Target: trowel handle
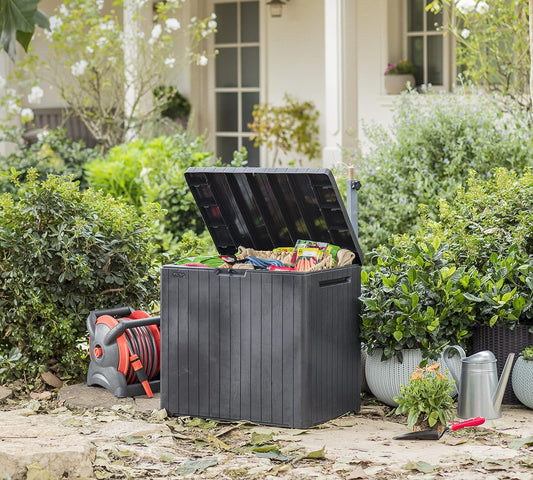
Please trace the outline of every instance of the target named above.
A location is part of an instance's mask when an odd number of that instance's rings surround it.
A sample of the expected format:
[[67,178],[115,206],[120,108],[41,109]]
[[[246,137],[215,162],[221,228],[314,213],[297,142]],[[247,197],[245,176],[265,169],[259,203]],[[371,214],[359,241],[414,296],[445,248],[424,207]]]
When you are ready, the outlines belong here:
[[486,421],[484,417],[475,417],[459,422],[452,422],[451,427],[452,430],[454,431],[467,427],[477,426],[482,424]]

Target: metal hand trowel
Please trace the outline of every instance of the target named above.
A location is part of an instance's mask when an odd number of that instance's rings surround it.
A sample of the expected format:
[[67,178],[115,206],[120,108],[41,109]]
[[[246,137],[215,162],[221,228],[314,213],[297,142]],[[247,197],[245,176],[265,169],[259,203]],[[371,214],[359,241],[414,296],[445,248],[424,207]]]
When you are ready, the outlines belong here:
[[450,426],[446,426],[439,432],[437,429],[421,431],[411,432],[394,437],[394,439],[399,440],[436,440],[440,439],[445,432],[451,428],[454,431],[467,427],[477,426],[482,424],[485,422],[485,418],[481,417],[477,417],[469,419],[459,422],[452,422]]

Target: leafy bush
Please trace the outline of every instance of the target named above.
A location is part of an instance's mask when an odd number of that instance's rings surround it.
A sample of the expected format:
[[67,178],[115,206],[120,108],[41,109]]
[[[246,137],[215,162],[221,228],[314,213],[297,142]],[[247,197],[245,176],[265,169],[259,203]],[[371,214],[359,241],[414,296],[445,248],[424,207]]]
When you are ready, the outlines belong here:
[[468,293],[476,292],[481,283],[475,268],[459,268],[451,262],[447,254],[449,246],[435,237],[432,242],[422,241],[418,243],[398,238],[398,244],[391,248],[381,247],[372,259],[373,265],[370,271],[362,271],[362,289],[361,300],[363,305],[361,323],[361,339],[365,342],[370,354],[376,349],[383,349],[383,360],[395,356],[402,360],[402,349],[420,348],[424,358],[437,359],[440,349],[448,343],[459,344],[465,346],[465,341],[471,334],[471,327],[475,326],[474,303],[467,298]]
[[151,140],[139,140],[115,147],[108,152],[105,158],[97,159],[86,165],[86,173],[90,185],[116,197],[120,197],[137,208],[142,213],[147,205],[157,201],[166,212],[165,217],[157,221],[158,231],[158,241],[168,246],[179,241],[185,232],[190,230],[197,234],[202,233],[206,228],[184,177],[184,172],[188,167],[209,166],[213,154],[205,150],[202,137],[190,140],[185,132],[169,137],[161,137]]
[[83,171],[83,167],[85,163],[95,158],[97,154],[95,150],[86,147],[83,142],[76,142],[66,137],[66,133],[64,129],[46,130],[38,134],[36,143],[29,145],[23,145],[14,153],[6,157],[0,157],[0,171],[4,171],[0,178],[0,192],[15,192],[16,188],[10,179],[9,169],[14,168],[20,173],[19,179],[24,180],[29,169],[36,169],[40,179],[44,179],[50,174],[69,176],[80,183],[81,189],[86,187]]
[[458,94],[452,95],[432,94],[422,95],[413,92],[400,96],[390,129],[374,126],[366,128],[369,145],[368,152],[361,154],[359,178],[363,186],[359,192],[360,206],[360,237],[365,249],[370,250],[387,243],[394,234],[405,233],[413,234],[420,224],[419,204],[426,205],[429,217],[435,219],[438,213],[437,198],[452,199],[458,188],[468,177],[470,168],[474,170],[482,177],[490,175],[491,169],[499,166],[520,171],[531,162],[532,138],[526,115],[519,111],[504,114],[497,99],[479,94]]
[[394,413],[399,415],[408,414],[407,423],[409,428],[413,429],[416,424],[424,424],[426,421],[429,427],[433,427],[437,424],[443,427],[453,418],[453,399],[451,395],[453,385],[446,376],[439,371],[440,365],[438,363],[422,368],[418,367],[411,377],[408,385],[400,387],[401,395],[393,398],[399,404]]
[[[36,180],[36,171],[30,171],[26,183],[20,185],[17,194],[5,193],[0,198],[0,368],[21,354],[17,362],[27,362],[24,373],[34,375],[49,362],[58,361],[57,370],[76,377],[85,370],[84,352],[79,345],[87,335],[85,321],[90,310],[126,305],[142,308],[158,298],[158,276],[151,270],[152,228],[154,219],[158,214],[156,206],[145,209],[145,215],[141,218],[133,208],[118,200],[91,189],[81,192],[76,183],[64,178],[51,176],[43,182]],[[18,370],[0,371],[0,382],[21,374]]]

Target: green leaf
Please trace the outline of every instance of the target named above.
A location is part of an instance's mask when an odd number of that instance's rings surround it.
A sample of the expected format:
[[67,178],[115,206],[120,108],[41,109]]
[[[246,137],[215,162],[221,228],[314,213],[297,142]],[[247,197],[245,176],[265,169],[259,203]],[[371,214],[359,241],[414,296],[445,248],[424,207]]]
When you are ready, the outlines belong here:
[[411,296],[411,300],[413,310],[418,305],[419,299],[419,294],[416,292],[414,292]]
[[432,465],[426,462],[422,461],[415,462],[411,461],[402,467],[407,470],[415,470],[419,471],[423,473],[430,473],[434,471],[439,468],[437,465]]
[[510,448],[516,449],[517,450],[521,448],[522,446],[527,445],[532,445],[533,443],[533,436],[527,436],[529,437],[524,437],[518,438],[514,440],[509,444]]
[[302,458],[311,459],[322,459],[326,458],[325,455],[325,446],[324,446],[319,450],[312,451],[310,452],[305,454]]
[[416,281],[417,277],[417,273],[415,268],[413,267],[411,267],[408,272],[408,279],[411,285],[413,285]]
[[0,4],[0,12],[2,15],[0,29],[0,42],[2,47],[14,62],[16,58],[15,42],[19,41],[26,52],[37,22],[40,26],[45,23],[44,19],[46,18],[42,12],[38,13],[37,7],[39,0],[3,0]]
[[393,334],[394,338],[399,342],[403,337],[403,332],[398,330],[396,330]]
[[183,475],[190,475],[194,474],[199,470],[201,471],[218,464],[218,459],[214,457],[210,458],[195,460],[189,460],[183,463],[177,470],[177,472]]
[[283,462],[289,460],[290,460],[295,457],[286,456],[279,451],[279,449],[275,449],[277,450],[273,450],[265,452],[254,452],[254,454],[258,457],[262,458],[266,458]]
[[493,327],[496,323],[499,317],[497,316],[499,315],[495,315],[492,317],[491,318],[489,322],[490,327]]

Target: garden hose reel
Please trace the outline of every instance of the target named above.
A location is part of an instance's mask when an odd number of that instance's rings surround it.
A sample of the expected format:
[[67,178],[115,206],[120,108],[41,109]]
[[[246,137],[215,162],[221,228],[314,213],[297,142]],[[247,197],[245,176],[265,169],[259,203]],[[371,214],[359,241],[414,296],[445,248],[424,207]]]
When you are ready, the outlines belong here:
[[137,396],[145,394],[150,398],[160,390],[160,316],[150,317],[145,311],[135,311],[130,307],[121,307],[113,309],[91,311],[87,319],[87,326],[89,333],[89,340],[90,362],[87,377],[87,386],[98,385],[107,389],[117,397]]

